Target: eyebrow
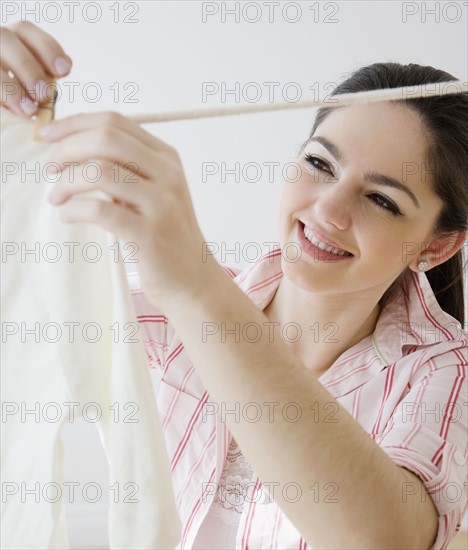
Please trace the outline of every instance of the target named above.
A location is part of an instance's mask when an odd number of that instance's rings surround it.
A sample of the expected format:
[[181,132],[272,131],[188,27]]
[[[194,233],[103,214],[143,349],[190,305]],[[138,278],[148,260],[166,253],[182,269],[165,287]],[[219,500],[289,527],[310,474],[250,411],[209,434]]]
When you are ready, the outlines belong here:
[[[413,192],[405,185],[394,178],[372,171],[364,173],[364,180],[372,182],[377,184],[394,188],[403,191],[410,197],[417,208],[421,209],[420,204]],[[317,136],[309,139],[307,143],[314,141],[316,141],[323,145],[338,162],[342,162],[342,153],[335,145],[325,138]]]

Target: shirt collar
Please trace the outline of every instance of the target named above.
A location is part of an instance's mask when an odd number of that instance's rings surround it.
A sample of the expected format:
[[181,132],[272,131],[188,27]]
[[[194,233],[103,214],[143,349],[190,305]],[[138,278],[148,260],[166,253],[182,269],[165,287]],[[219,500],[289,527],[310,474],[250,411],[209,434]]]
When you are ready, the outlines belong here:
[[432,346],[439,343],[460,340],[463,336],[463,331],[460,322],[444,311],[438,303],[425,272],[417,273],[409,270],[403,284],[404,290],[396,293],[381,313],[374,332],[374,336],[378,347],[386,358],[389,365],[406,355],[412,347]]
[[[342,354],[335,363],[342,363],[345,358],[354,354],[358,347],[367,344],[373,346],[375,355],[381,359],[380,370],[392,364],[407,354],[411,347],[430,346],[444,341],[459,340],[463,331],[459,322],[441,309],[438,303],[425,273],[409,271],[403,283],[404,291],[397,292],[380,314],[373,334],[367,337]],[[273,297],[280,283],[283,273],[281,266],[282,253],[280,248],[277,247],[263,254],[260,259],[244,270],[233,279],[258,307],[263,310]],[[329,369],[324,374],[328,378]]]

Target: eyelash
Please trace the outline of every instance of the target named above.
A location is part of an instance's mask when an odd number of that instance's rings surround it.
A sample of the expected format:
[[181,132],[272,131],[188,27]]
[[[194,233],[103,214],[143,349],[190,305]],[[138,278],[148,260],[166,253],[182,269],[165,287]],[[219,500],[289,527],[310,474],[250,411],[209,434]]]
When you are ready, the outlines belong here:
[[[377,200],[371,199],[377,206],[389,212],[395,216],[402,215],[402,214],[398,207],[392,202],[382,195],[374,193],[369,197],[376,197]],[[324,171],[332,175],[333,175],[328,164],[324,161],[318,157],[314,156],[310,154],[306,154],[304,158],[313,169],[317,169],[317,167],[314,163],[316,160],[328,169],[324,170],[322,168],[318,168],[319,170]],[[385,206],[381,203],[385,203],[389,206]]]

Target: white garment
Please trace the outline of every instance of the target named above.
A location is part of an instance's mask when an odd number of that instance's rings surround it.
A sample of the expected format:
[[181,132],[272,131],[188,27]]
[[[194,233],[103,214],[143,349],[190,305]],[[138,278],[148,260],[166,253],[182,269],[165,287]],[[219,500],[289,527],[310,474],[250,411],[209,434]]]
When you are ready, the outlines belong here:
[[[43,170],[55,145],[32,141],[32,124],[1,108],[2,198],[2,519],[1,547],[12,549],[68,549],[64,509],[65,500],[70,494],[70,486],[62,485],[62,470],[63,455],[59,431],[73,409],[78,416],[89,403],[97,403],[93,410],[102,412],[102,418],[96,424],[110,464],[109,486],[115,487],[110,497],[110,548],[131,549],[173,548],[180,537],[180,521],[176,510],[166,449],[147,366],[147,361],[139,333],[132,330],[137,324],[122,260],[115,261],[117,238],[101,228],[90,224],[67,224],[60,221],[57,211],[45,198],[55,185]],[[35,249],[39,254],[27,254],[21,262],[21,251]],[[36,336],[24,332],[35,327],[40,328]],[[71,322],[76,323],[74,338],[70,337]],[[103,335],[97,342],[91,343],[100,329]],[[116,482],[119,488],[118,502],[114,502]],[[103,257],[94,262],[94,253],[100,251]],[[27,408],[37,412],[22,417]],[[34,495],[25,492],[39,488]],[[63,256],[55,261],[58,250]],[[72,409],[68,402],[78,402]],[[95,481],[90,471],[89,482]]]
[[195,539],[193,549],[206,550],[228,550],[236,547],[236,540],[242,511],[245,503],[249,501],[247,490],[250,481],[253,475],[253,471],[243,455],[236,441],[233,436],[228,452],[215,497]]

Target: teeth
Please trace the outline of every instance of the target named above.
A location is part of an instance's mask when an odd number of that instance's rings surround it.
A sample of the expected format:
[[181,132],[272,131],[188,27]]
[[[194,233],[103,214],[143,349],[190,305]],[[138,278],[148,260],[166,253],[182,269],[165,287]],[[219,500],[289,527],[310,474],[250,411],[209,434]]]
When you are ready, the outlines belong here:
[[312,244],[316,246],[320,249],[324,251],[330,252],[336,255],[343,256],[348,254],[346,251],[336,248],[328,244],[318,240],[304,225],[304,233],[306,237]]

